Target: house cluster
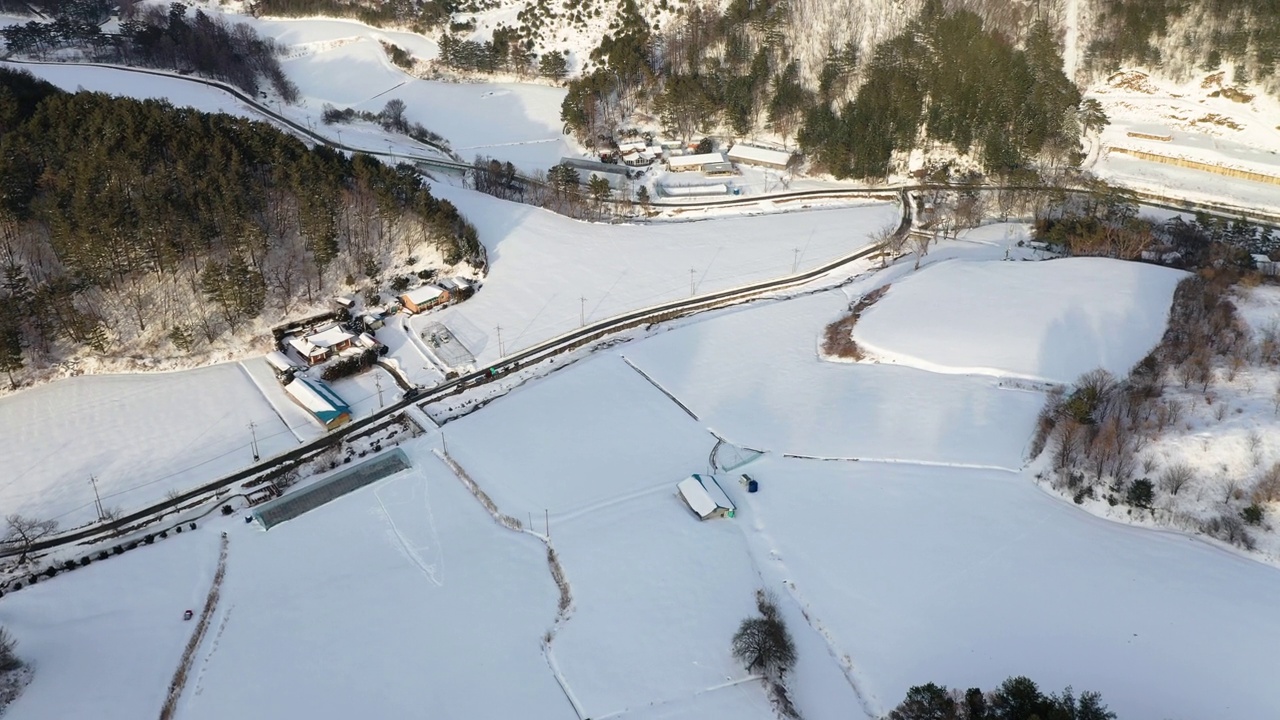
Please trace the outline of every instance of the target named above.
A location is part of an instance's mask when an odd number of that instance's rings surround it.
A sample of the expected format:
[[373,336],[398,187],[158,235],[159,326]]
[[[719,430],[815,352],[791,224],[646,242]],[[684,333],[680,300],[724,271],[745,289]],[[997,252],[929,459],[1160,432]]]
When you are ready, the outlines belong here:
[[292,351],[305,367],[314,367],[353,349],[362,352],[368,350],[384,352],[385,348],[372,333],[383,323],[381,316],[372,314],[368,316],[368,324],[362,324],[362,330],[357,332],[348,325],[336,322],[309,331],[287,336],[282,343],[286,346],[276,353],[289,359],[285,353]]
[[306,369],[281,351],[275,351],[266,355],[266,361],[274,370],[277,378],[291,399],[306,410],[329,430],[333,429],[350,421],[352,416],[350,407],[322,380],[311,378],[302,373]]
[[443,279],[436,282],[423,285],[417,288],[406,292],[399,296],[400,302],[404,309],[411,313],[416,314],[454,302],[461,302],[474,294],[476,287],[472,282],[465,279],[456,277]]
[[622,163],[631,167],[647,167],[663,159],[666,153],[666,149],[662,144],[648,142],[644,140],[636,140],[622,142],[618,144],[619,157]]

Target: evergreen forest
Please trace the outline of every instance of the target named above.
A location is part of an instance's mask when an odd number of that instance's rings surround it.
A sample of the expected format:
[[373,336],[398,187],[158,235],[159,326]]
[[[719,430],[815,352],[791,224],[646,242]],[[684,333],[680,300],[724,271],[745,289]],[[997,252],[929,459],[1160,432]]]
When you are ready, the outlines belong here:
[[47,365],[86,347],[100,353],[145,349],[157,356],[180,354],[204,347],[265,313],[277,317],[303,304],[315,303],[357,274],[376,279],[398,252],[406,257],[424,246],[438,248],[446,262],[484,262],[476,231],[451,203],[435,198],[412,166],[389,167],[366,155],[345,156],[322,146],[313,148],[263,122],[94,93],[66,93],[26,73],[0,69],[0,350],[0,372]]

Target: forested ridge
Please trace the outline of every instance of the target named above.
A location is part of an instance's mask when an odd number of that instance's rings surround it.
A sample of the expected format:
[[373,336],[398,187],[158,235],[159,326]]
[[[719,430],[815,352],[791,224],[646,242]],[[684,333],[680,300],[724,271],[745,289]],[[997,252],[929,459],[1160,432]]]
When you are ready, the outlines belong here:
[[164,102],[115,98],[95,93],[65,93],[23,72],[0,71],[0,371],[45,365],[86,346],[102,354],[114,349],[172,354],[198,349],[265,312],[280,315],[301,302],[318,302],[344,278],[379,275],[396,252],[407,255],[422,243],[435,244],[448,262],[481,261],[476,231],[449,202],[434,198],[416,170],[405,164],[393,169],[364,154],[350,158],[321,146],[313,148],[267,124],[227,115],[175,108]]
[[188,15],[189,6],[179,2],[135,8],[128,2],[122,10],[118,33],[104,32],[100,26],[107,18],[110,6],[101,0],[78,0],[74,2],[44,2],[43,11],[53,18],[50,22],[33,21],[4,27],[0,32],[9,51],[43,58],[56,51],[74,48],[93,61],[171,69],[183,73],[193,73],[230,83],[255,96],[267,86],[286,102],[295,102],[299,91],[285,75],[277,59],[282,49],[273,39],[260,37],[254,29],[243,23],[229,23],[219,16],[207,14],[200,9]]
[[1040,162],[1057,166],[1078,164],[1081,127],[1100,124],[1106,119],[1081,107],[1081,93],[1064,74],[1058,39],[1047,22],[1034,23],[1019,47],[1007,36],[986,28],[980,15],[966,10],[949,10],[941,0],[929,0],[902,32],[878,44],[871,56],[863,58],[856,44],[832,48],[817,74],[817,88],[805,83],[800,63],[790,54],[787,37],[797,29],[789,25],[785,2],[734,0],[723,13],[706,6],[693,6],[670,32],[656,38],[628,0],[623,0],[614,31],[604,37],[591,57],[604,67],[570,82],[561,113],[567,128],[587,145],[608,145],[636,108],[649,107],[670,134],[687,142],[704,133],[726,133],[742,137],[767,131],[800,145],[815,168],[841,177],[882,178],[895,170],[893,161],[916,149],[945,146],[970,156],[990,174],[1010,173]]
[[1273,92],[1280,91],[1280,0],[1099,0],[1100,21],[1096,26],[1096,35],[1089,47],[1090,63],[1099,71],[1114,70],[1124,64],[1139,64],[1184,74],[1193,70],[1213,71],[1230,62],[1233,67],[1232,83],[1260,83]]

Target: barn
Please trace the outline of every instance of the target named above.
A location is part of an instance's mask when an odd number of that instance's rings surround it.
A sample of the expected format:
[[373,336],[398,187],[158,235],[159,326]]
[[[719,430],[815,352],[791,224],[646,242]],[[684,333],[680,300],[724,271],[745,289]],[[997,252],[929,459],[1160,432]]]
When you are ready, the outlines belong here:
[[273,351],[265,356],[266,362],[280,375],[287,374],[300,367],[288,358],[285,354],[279,351]]
[[677,484],[678,495],[694,514],[703,520],[721,517],[734,517],[736,508],[713,476],[694,474]]
[[321,381],[299,376],[283,387],[293,400],[309,412],[327,428],[331,430],[351,421],[351,408],[326,384]]
[[409,311],[416,314],[448,302],[449,298],[448,291],[435,285],[428,284],[415,289],[400,296],[401,303]]
[[704,172],[707,166],[716,167],[725,162],[724,154],[718,152],[668,157],[667,164],[668,170],[672,172],[686,172],[693,171]]
[[757,147],[740,143],[735,143],[728,152],[728,159],[734,163],[758,166],[779,170],[786,170],[792,158],[791,153]]

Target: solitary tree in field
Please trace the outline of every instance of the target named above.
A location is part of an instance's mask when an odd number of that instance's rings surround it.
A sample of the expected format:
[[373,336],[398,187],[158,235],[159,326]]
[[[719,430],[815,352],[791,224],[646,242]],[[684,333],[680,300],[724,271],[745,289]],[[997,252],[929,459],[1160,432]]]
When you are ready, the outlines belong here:
[[758,594],[758,607],[762,616],[744,619],[733,639],[733,655],[744,664],[748,672],[758,671],[768,676],[774,677],[782,675],[793,665],[796,659],[795,645],[771,598],[762,592]]
[[10,514],[6,519],[8,530],[0,542],[19,548],[21,554],[18,563],[24,562],[33,545],[41,539],[51,534],[57,529],[58,523],[53,520],[40,520],[29,518],[16,514]]

